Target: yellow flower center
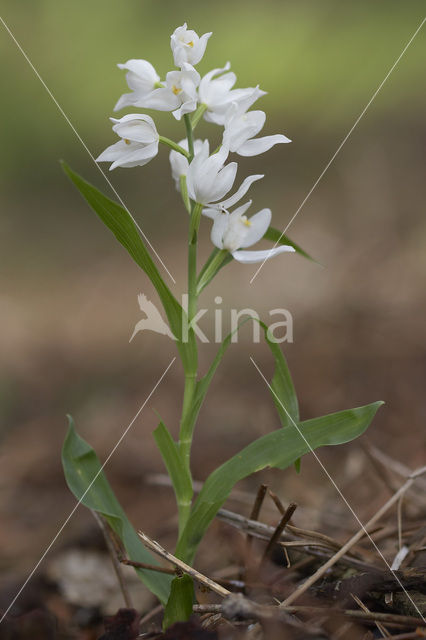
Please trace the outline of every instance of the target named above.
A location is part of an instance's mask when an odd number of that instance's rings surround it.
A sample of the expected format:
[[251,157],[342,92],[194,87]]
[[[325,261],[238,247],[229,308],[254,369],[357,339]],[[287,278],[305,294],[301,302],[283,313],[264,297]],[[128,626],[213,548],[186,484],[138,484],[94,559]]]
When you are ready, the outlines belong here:
[[176,87],[174,84],[172,87],[172,92],[176,95],[178,95],[182,90],[183,89]]
[[191,41],[186,44],[192,48],[194,45],[193,41]]
[[128,145],[130,145],[130,140],[126,139],[124,139],[125,143]]
[[241,221],[245,226],[250,227],[252,223],[250,222],[252,221],[248,220],[246,216],[242,216],[241,219]]

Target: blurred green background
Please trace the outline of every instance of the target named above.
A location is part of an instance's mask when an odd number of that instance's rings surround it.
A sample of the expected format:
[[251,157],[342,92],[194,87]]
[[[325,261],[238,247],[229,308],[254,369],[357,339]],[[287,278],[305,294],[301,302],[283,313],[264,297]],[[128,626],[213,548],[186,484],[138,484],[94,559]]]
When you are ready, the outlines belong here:
[[[65,432],[65,412],[73,413],[79,430],[105,457],[174,355],[173,346],[165,337],[142,333],[129,345],[128,340],[140,315],[135,298],[140,291],[156,300],[153,289],[67,181],[58,164],[60,157],[111,196],[108,186],[5,29],[0,24],[1,84],[1,277],[0,391],[2,424],[1,465],[2,565],[26,567],[74,504],[62,480],[59,451]],[[287,233],[323,265],[311,264],[297,256],[284,256],[268,263],[250,286],[255,267],[231,264],[202,299],[207,307],[220,294],[223,309],[253,307],[267,320],[270,308],[286,307],[294,317],[294,343],[285,347],[305,418],[381,399],[387,401],[368,436],[374,443],[412,467],[421,463],[425,421],[424,386],[426,357],[424,339],[426,243],[425,198],[426,89],[425,84],[426,34],[422,29]],[[230,60],[241,87],[259,85],[269,93],[255,106],[268,112],[264,134],[283,132],[294,141],[257,158],[241,159],[237,181],[252,172],[266,174],[250,191],[257,207],[271,206],[275,227],[284,228],[422,20],[425,2],[384,0],[344,3],[334,0],[204,2],[167,0],[107,2],[103,1],[3,0],[1,15],[94,156],[115,141],[108,118],[118,97],[127,90],[124,75],[115,65],[130,58],[147,58],[162,76],[173,67],[168,36],[185,21],[199,33],[214,31],[199,69],[201,74]],[[268,375],[272,367],[265,345],[252,345],[248,328],[222,366],[201,416],[193,474],[202,480],[208,470],[256,436],[278,426],[264,383],[247,358],[252,354]],[[186,218],[170,177],[165,149],[147,167],[115,171],[108,176],[177,280],[171,289],[178,297],[185,289]],[[180,367],[176,363],[109,465],[115,488],[138,524],[161,522],[170,498],[142,491],[143,474],[163,470],[150,434],[156,423],[155,406],[173,432],[177,427],[181,388]],[[270,476],[287,497],[319,510],[328,499],[337,511],[345,512],[314,460],[305,461],[300,482],[292,472]],[[320,454],[349,494],[355,480],[371,471],[357,444]],[[180,140],[184,127],[167,114],[154,115],[161,134]],[[353,506],[362,510],[371,499],[369,489],[358,483]],[[201,363],[204,368],[214,353],[214,344],[201,348]],[[204,224],[201,254],[209,252],[209,223]],[[218,136],[215,126],[202,124],[199,135]],[[83,514],[71,522],[68,531],[81,531]],[[27,537],[28,525],[37,528],[30,545]]]

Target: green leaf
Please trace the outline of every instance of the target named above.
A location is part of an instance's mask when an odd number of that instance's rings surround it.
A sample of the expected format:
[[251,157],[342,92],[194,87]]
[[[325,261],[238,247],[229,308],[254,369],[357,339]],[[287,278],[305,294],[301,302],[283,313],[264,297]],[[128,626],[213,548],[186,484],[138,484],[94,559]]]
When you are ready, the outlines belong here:
[[273,399],[280,416],[282,426],[286,426],[291,423],[281,404],[277,400],[276,396],[278,396],[292,418],[297,422],[299,419],[299,414],[297,397],[288,367],[279,345],[270,338],[267,325],[257,318],[251,317],[247,317],[239,323],[237,328],[228,334],[221,344],[215,357],[205,376],[197,382],[193,401],[190,413],[188,417],[188,422],[193,425],[197,418],[211,382],[218,367],[231,341],[233,335],[248,321],[258,322],[264,331],[265,339],[270,348],[275,360],[275,369],[271,384],[271,386],[276,395],[272,394]]
[[200,294],[202,290],[206,287],[219,271],[226,265],[233,260],[232,254],[228,251],[214,248],[201,270],[197,279],[197,294]]
[[265,334],[265,339],[274,357],[275,363],[275,369],[271,384],[271,391],[272,397],[280,417],[281,425],[285,427],[292,424],[292,420],[297,423],[299,420],[299,412],[297,396],[287,364],[279,344],[269,337],[268,327],[264,323],[260,322]]
[[306,258],[314,262],[318,262],[313,258],[298,245],[294,242],[286,235],[274,227],[270,226],[264,234],[263,239],[271,241],[280,245],[288,245],[294,248],[297,253]]
[[61,163],[65,172],[98,216],[111,231],[137,264],[142,268],[153,284],[160,298],[168,318],[171,330],[176,339],[176,343],[180,353],[184,368],[187,373],[195,373],[197,368],[197,350],[195,336],[193,330],[186,331],[184,326],[187,321],[187,315],[170,291],[161,276],[142,240],[135,224],[128,211],[118,204],[107,197],[77,174],[70,169],[67,164]]
[[172,583],[170,596],[164,611],[163,626],[164,630],[176,622],[182,621],[186,621],[191,617],[194,600],[194,588],[192,579],[189,575],[185,574],[181,576],[175,577]]
[[[62,462],[67,484],[71,491],[79,501],[87,507],[101,514],[121,540],[128,556],[132,561],[158,565],[156,558],[152,556],[142,543],[139,537],[127,518],[122,508],[114,494],[103,472],[101,464],[94,450],[76,433],[72,417],[68,415],[69,429],[62,450]],[[164,605],[167,601],[170,594],[171,576],[153,571],[137,569],[135,570],[142,581],[160,600]]]
[[294,425],[276,430],[250,444],[214,471],[207,479],[197,499],[176,550],[176,555],[188,563],[192,563],[198,546],[209,525],[237,482],[250,475],[267,467],[284,469],[293,464],[296,460],[310,451],[326,445],[336,445],[348,442],[361,435],[369,425],[382,402],[377,402],[372,404],[331,414],[298,423],[298,430]]
[[180,503],[191,500],[193,494],[191,477],[187,468],[184,464],[179,453],[179,449],[177,444],[173,439],[170,433],[162,421],[154,431],[154,437],[162,456],[175,491],[177,502]]

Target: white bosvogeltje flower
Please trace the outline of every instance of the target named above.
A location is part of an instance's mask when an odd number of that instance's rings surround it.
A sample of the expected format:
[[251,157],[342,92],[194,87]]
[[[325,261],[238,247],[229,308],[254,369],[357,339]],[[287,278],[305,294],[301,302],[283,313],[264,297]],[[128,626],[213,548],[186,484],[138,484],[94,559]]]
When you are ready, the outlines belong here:
[[129,105],[161,111],[174,111],[173,115],[179,120],[185,113],[189,113],[197,109],[197,90],[200,80],[200,76],[193,66],[184,62],[181,70],[168,72],[165,83],[160,83],[159,77],[150,63],[144,60],[131,60],[118,67],[130,69],[126,78],[132,93],[122,95],[113,110],[118,110]]
[[292,141],[282,134],[278,134],[259,138],[253,138],[259,133],[263,127],[266,119],[266,114],[259,110],[246,112],[246,99],[239,103],[233,102],[227,110],[224,123],[225,127],[223,137],[223,144],[229,148],[231,152],[235,152],[243,156],[254,156],[262,153],[268,150],[276,144],[281,143],[288,143]]
[[225,166],[224,165],[229,153],[228,149],[222,146],[217,153],[209,154],[209,141],[205,140],[189,166],[186,177],[187,186],[189,197],[207,208],[203,213],[207,215],[206,211],[211,209],[216,211],[232,206],[242,198],[248,190],[251,184],[256,180],[263,178],[263,175],[254,175],[247,177],[233,195],[224,200],[218,201],[226,195],[234,184],[237,170],[237,162],[232,162]]
[[110,118],[114,124],[113,131],[122,139],[116,143],[110,146],[101,153],[96,160],[99,162],[111,162],[110,171],[120,166],[125,167],[142,166],[146,164],[158,153],[159,135],[156,129],[155,124],[150,116],[143,114],[128,114],[120,119]]
[[114,107],[114,112],[128,106],[144,106],[143,101],[159,86],[160,78],[151,63],[145,60],[131,59],[125,63],[116,65],[121,69],[129,70],[126,76],[127,83],[132,92],[122,95]]
[[171,37],[171,47],[176,66],[181,67],[184,62],[194,65],[200,61],[204,54],[208,40],[212,34],[212,32],[206,33],[200,37],[199,37],[195,31],[186,29],[188,28],[186,22],[183,26],[176,28]]
[[[177,99],[177,106],[173,114],[178,121],[183,115],[195,111],[197,104],[198,97],[197,92],[197,88],[200,82],[200,75],[190,63],[183,63],[180,71],[172,71],[167,73],[166,78],[166,90]],[[158,91],[162,91],[160,88]]]
[[229,61],[224,68],[215,69],[207,73],[201,80],[199,88],[199,99],[200,103],[206,105],[207,109],[204,115],[205,120],[221,125],[225,124],[225,116],[229,107],[233,102],[238,103],[244,101],[246,111],[259,97],[265,95],[265,92],[257,88],[232,89],[236,81],[236,76],[233,72],[229,72],[230,66]]
[[227,211],[217,211],[209,210],[203,213],[214,220],[211,235],[212,243],[218,248],[228,250],[236,260],[242,263],[254,263],[263,261],[284,252],[294,252],[294,248],[287,245],[261,251],[247,251],[241,250],[258,242],[264,235],[270,224],[271,218],[271,210],[266,208],[258,212],[248,219],[245,214],[251,204],[251,200],[231,213]]
[[[189,167],[189,163],[187,158],[179,152],[172,150],[169,155],[169,158],[172,172],[172,176],[175,182],[176,188],[180,192],[180,180],[181,176],[186,176]],[[197,138],[194,142],[194,155],[197,155],[200,151],[203,145],[203,141]],[[188,151],[188,142],[186,137],[177,144]]]
[[187,172],[187,183],[188,193],[190,197],[197,202],[204,205],[215,202],[221,198],[231,189],[235,179],[237,168],[237,163],[233,162],[226,166],[224,164],[228,156],[229,152],[227,148],[223,147],[216,153],[209,155],[209,142],[205,139],[198,153],[194,157],[189,166]]

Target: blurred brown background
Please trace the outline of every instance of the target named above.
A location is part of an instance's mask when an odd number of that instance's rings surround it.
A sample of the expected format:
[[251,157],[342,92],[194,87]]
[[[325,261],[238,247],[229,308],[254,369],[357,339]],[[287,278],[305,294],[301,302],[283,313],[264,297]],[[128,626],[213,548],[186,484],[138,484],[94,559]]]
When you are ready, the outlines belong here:
[[[26,576],[75,503],[63,480],[59,456],[68,412],[74,416],[77,428],[104,460],[176,352],[170,340],[146,332],[127,342],[140,315],[136,296],[140,291],[157,301],[151,285],[67,181],[57,161],[61,158],[111,196],[107,185],[4,28],[1,27],[1,255],[1,329],[0,568]],[[251,286],[249,282],[257,266],[230,264],[205,294],[201,303],[212,308],[215,295],[222,296],[225,317],[234,308],[254,307],[267,322],[269,308],[285,307],[294,317],[294,343],[284,347],[299,395],[304,419],[381,399],[386,400],[367,436],[371,442],[410,467],[421,465],[424,448],[426,354],[424,340],[426,241],[425,203],[425,31],[418,35],[287,233],[323,265],[284,255],[266,264]],[[425,3],[413,0],[342,3],[337,0],[198,2],[124,0],[120,3],[44,0],[2,0],[2,16],[95,157],[115,139],[108,119],[117,98],[127,90],[123,74],[115,65],[132,57],[149,59],[163,77],[172,66],[168,35],[185,21],[199,33],[214,31],[200,68],[201,74],[230,60],[241,87],[258,84],[269,93],[255,106],[268,112],[264,134],[283,132],[294,141],[257,158],[241,159],[237,182],[250,173],[265,173],[265,179],[250,190],[256,207],[271,206],[274,226],[284,228],[421,21]],[[199,479],[255,437],[279,426],[264,382],[249,361],[251,354],[268,376],[273,368],[266,345],[253,345],[248,325],[223,362],[200,417],[194,453],[194,476]],[[152,533],[173,528],[174,508],[169,491],[144,485],[144,475],[164,471],[151,434],[157,423],[156,409],[173,432],[177,429],[182,388],[180,367],[177,360],[108,465],[107,474],[136,525]],[[167,152],[162,148],[158,157],[143,169],[117,170],[108,175],[175,278],[172,290],[178,297],[185,291],[186,217],[170,179]],[[353,529],[355,523],[313,458],[305,457],[299,478],[292,470],[263,474],[285,500],[296,500],[312,527],[336,513]],[[357,511],[367,518],[385,494],[358,442],[319,455]],[[91,523],[90,516],[80,508],[67,527],[60,542],[82,534]],[[164,113],[154,116],[161,134],[180,140],[184,127]],[[215,351],[215,345],[201,345],[201,366],[204,371]],[[208,256],[210,223],[205,223],[200,255]],[[217,128],[203,123],[199,135],[218,136]],[[255,477],[244,485],[251,490],[261,479]]]

